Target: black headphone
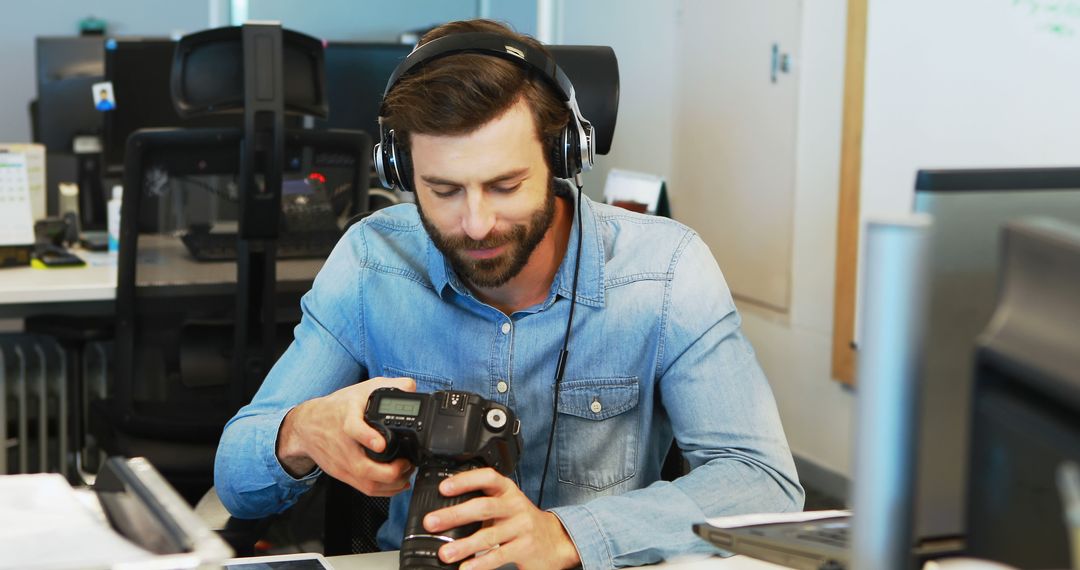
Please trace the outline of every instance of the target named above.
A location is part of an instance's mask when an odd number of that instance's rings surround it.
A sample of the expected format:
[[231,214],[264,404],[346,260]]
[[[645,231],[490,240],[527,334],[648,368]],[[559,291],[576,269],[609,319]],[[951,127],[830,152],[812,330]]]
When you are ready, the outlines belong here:
[[[595,152],[595,140],[592,124],[582,116],[572,83],[553,58],[518,41],[498,34],[483,32],[470,32],[449,35],[431,41],[416,48],[395,70],[389,78],[384,94],[384,99],[402,76],[438,58],[459,53],[480,53],[502,58],[535,70],[566,104],[571,113],[571,119],[556,140],[549,144],[553,177],[576,180],[580,174],[593,168]],[[388,189],[398,188],[405,191],[413,191],[411,157],[397,145],[394,129],[385,130],[380,120],[380,139],[373,149],[373,161],[381,183]]]

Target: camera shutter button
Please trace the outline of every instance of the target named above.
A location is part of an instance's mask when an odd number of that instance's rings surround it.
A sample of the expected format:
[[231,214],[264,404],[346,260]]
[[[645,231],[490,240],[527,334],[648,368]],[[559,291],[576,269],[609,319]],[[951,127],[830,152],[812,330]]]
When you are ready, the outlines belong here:
[[486,422],[491,429],[496,430],[502,429],[507,424],[507,417],[505,413],[498,409],[492,409],[487,412],[485,418]]

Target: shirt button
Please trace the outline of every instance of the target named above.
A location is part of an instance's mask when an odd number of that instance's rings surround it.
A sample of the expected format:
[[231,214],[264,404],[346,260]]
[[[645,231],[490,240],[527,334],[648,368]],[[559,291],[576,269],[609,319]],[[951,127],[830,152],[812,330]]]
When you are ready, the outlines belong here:
[[507,383],[507,382],[500,380],[497,384],[497,391],[500,393],[506,393],[509,387]]
[[602,411],[602,406],[599,400],[594,399],[590,407],[591,411],[598,414]]
[[504,334],[508,334],[511,330],[511,324],[507,322],[503,324],[501,328],[501,332]]

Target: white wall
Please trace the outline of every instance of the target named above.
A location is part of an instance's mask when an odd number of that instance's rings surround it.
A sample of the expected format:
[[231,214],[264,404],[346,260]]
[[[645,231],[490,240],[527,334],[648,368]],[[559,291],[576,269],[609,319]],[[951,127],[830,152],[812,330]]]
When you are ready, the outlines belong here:
[[801,77],[797,135],[793,265],[791,312],[785,317],[747,306],[742,308],[745,331],[754,343],[760,361],[771,382],[793,453],[830,470],[850,477],[854,394],[831,379],[832,321],[843,92],[844,55],[846,28],[846,0],[804,0],[800,69]]
[[[791,311],[786,315],[767,312],[749,306],[741,307],[746,331],[771,382],[792,449],[797,454],[835,472],[849,475],[853,395],[830,378],[836,221],[839,176],[846,0],[804,0],[800,72],[801,76],[797,152]],[[598,163],[599,171],[587,184],[597,196],[607,169],[617,167],[656,173],[671,179],[672,156],[682,147],[696,142],[681,139],[673,128],[678,89],[694,89],[693,77],[673,77],[679,35],[677,2],[626,3],[615,0],[592,0],[573,2],[573,18],[561,17],[562,43],[599,43],[613,46],[620,61],[621,99],[613,152]]]
[[871,0],[869,8],[861,208],[863,214],[892,213],[911,210],[916,169],[925,168],[1048,166],[1075,166],[1080,164],[1080,105],[1080,73],[1075,73],[1080,57],[1080,11],[1061,9],[1062,2],[997,0],[909,0],[902,2]]
[[620,84],[620,103],[615,132],[610,154],[598,157],[596,168],[584,176],[586,194],[595,199],[600,199],[608,170],[614,167],[657,174],[669,179],[671,174],[675,89],[676,8],[672,2],[628,2],[617,0],[586,0],[562,6],[554,35],[563,44],[611,45],[619,62]]
[[91,3],[75,2],[68,0],[50,0],[16,1],[12,0],[4,3],[5,15],[0,20],[0,74],[4,79],[4,87],[0,97],[0,142],[22,142],[30,140],[28,104],[36,95],[36,82],[34,49],[36,36],[77,34],[79,21],[91,15],[107,21],[109,35],[134,35],[163,36],[194,31],[206,28],[210,20],[210,8],[207,0],[178,2],[155,1],[151,9],[146,0],[95,0]]
[[[410,0],[406,2],[389,2],[385,0],[307,0],[303,2],[292,0],[248,0],[248,18],[255,20],[278,20],[286,27],[328,40],[396,41],[401,32],[431,27],[452,20],[474,18],[479,16],[480,3],[475,0]],[[535,26],[535,9],[532,2],[491,2],[488,8],[491,18],[510,21],[520,32],[531,33],[530,25]]]

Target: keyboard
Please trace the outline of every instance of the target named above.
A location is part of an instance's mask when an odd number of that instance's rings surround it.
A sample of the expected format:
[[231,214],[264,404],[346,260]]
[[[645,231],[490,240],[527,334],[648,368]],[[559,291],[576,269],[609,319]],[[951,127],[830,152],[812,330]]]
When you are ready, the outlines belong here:
[[[321,230],[287,233],[280,235],[276,241],[277,246],[276,259],[325,259],[330,253],[341,236],[341,232],[336,230]],[[181,240],[191,255],[198,261],[229,261],[237,259],[237,234],[231,233],[189,232],[181,235]]]
[[837,547],[842,548],[848,547],[849,541],[849,527],[846,523],[844,524],[808,525],[802,530],[796,533],[795,536],[801,539]]

